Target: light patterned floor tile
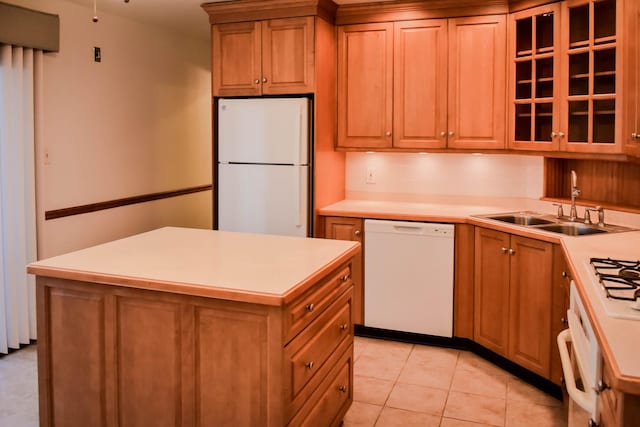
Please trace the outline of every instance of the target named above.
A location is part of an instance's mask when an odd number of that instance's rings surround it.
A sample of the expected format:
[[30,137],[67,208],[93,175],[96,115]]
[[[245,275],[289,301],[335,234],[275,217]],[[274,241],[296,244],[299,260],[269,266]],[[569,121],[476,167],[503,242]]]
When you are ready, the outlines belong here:
[[410,357],[410,359],[404,366],[397,381],[400,383],[420,385],[449,391],[454,373],[455,367],[433,367],[426,363],[412,362]]
[[450,391],[444,411],[444,417],[488,424],[495,426],[504,426],[505,422],[505,412],[506,400],[502,399],[452,391]]
[[450,418],[442,418],[441,422],[440,427],[494,427],[488,424],[478,423]]
[[508,402],[506,410],[506,427],[537,427],[541,426],[550,427],[567,427],[567,414],[564,408],[521,402]]
[[472,372],[482,372],[490,375],[508,377],[512,375],[490,362],[470,352],[462,351],[459,356],[456,370],[461,369]]
[[508,379],[507,390],[507,402],[515,401],[526,402],[550,406],[560,407],[563,406],[563,402],[545,393],[533,386],[514,377]]
[[389,380],[385,380],[369,377],[354,375],[354,400],[356,401],[380,405],[384,405],[393,387],[393,381]]
[[384,407],[379,417],[376,427],[439,427],[441,419],[440,416],[404,410],[388,407]]
[[441,416],[447,399],[447,392],[442,390],[416,385],[396,383],[387,401],[386,406],[399,409],[403,409],[411,411],[427,413]]
[[382,408],[383,406],[354,401],[344,418],[343,427],[374,427]]
[[356,375],[395,381],[398,377],[404,365],[405,361],[394,357],[387,357],[379,354],[375,356],[367,354],[362,354],[354,364],[354,374]]
[[468,393],[505,399],[507,391],[507,377],[502,375],[497,375],[484,370],[477,370],[473,371],[464,369],[456,369],[451,386],[451,390]]

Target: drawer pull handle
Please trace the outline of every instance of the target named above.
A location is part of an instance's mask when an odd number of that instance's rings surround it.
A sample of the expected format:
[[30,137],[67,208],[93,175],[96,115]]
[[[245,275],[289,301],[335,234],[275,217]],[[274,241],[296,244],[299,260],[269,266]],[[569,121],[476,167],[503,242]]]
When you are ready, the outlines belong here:
[[343,277],[342,275],[342,279],[341,277],[342,282],[345,282],[349,280],[350,276],[348,275],[344,275]]
[[310,370],[313,369],[314,365],[314,363],[315,362],[311,361],[307,363],[306,362],[305,367]]
[[348,388],[344,385],[342,385],[337,389],[341,392],[346,393],[347,389]]
[[312,303],[308,304],[305,307],[308,312],[312,312],[315,308],[315,305]]
[[339,327],[342,331],[346,331],[348,328],[349,327],[348,324],[344,323],[339,326]]

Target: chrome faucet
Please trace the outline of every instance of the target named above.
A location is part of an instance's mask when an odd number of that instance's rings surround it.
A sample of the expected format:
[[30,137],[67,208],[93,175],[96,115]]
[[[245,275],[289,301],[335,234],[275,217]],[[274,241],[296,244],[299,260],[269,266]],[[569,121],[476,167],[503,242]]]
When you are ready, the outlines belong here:
[[571,172],[571,205],[569,217],[569,221],[575,221],[577,218],[576,201],[576,197],[580,196],[580,191],[577,187],[577,177],[576,173],[573,169]]

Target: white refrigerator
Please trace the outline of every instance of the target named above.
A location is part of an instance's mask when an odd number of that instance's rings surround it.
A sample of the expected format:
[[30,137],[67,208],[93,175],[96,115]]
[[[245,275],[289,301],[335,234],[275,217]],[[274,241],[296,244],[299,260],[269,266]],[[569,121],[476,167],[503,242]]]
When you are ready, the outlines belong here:
[[217,225],[219,230],[282,235],[305,236],[309,234],[309,216],[310,210],[309,185],[310,174],[309,157],[309,98],[250,98],[246,99],[219,99],[217,116]]

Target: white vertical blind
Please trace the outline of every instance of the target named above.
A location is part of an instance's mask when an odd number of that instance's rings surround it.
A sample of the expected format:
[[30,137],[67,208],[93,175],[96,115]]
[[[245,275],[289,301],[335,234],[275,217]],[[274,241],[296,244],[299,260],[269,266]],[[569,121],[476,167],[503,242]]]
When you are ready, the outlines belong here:
[[42,51],[6,45],[0,45],[0,353],[7,353],[9,348],[19,348],[20,344],[28,344],[31,339],[36,339],[34,278],[26,274],[26,265],[36,259],[35,200],[35,165],[34,148],[36,109],[41,87],[42,63]]

